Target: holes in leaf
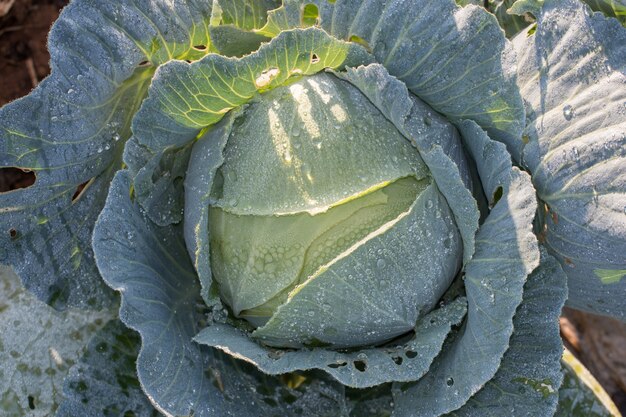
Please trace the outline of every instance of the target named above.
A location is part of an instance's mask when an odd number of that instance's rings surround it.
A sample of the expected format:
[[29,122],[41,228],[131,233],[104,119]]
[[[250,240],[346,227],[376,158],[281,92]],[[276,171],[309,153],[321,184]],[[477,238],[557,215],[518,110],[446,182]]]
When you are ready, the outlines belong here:
[[77,382],[72,382],[69,386],[78,392],[82,392],[80,393],[87,391],[88,387],[88,386],[84,380],[81,380]]
[[503,195],[503,187],[501,186],[499,186],[495,191],[493,194],[491,202],[491,207],[495,206],[502,197]]
[[400,356],[393,356],[392,359],[396,365],[402,365],[403,362],[403,358]]
[[265,87],[270,84],[272,80],[276,78],[280,73],[280,69],[274,67],[266,70],[261,73],[255,80],[255,84],[257,88],[261,88]]
[[409,350],[405,352],[406,357],[410,359],[416,358],[417,354],[415,351]]
[[77,187],[72,197],[72,204],[76,203],[84,194],[89,187],[93,182],[95,178],[93,178],[89,180],[77,186]]
[[310,60],[311,64],[316,64],[320,62],[320,59],[318,55],[314,53],[311,54],[311,58]]
[[142,61],[138,64],[138,67],[148,67],[152,65],[150,61],[146,60]]
[[11,239],[16,239],[18,236],[19,235],[16,229],[12,228],[9,231],[9,235]]
[[448,379],[447,377],[446,384],[449,388],[450,387],[454,385],[454,379],[452,377],[449,377]]
[[280,359],[283,356],[284,352],[285,351],[277,350],[272,350],[267,352],[267,356],[271,359],[276,360]]
[[202,45],[194,45],[193,47],[194,49],[199,51],[203,51],[207,50],[207,47],[208,46],[200,44]]
[[358,360],[353,362],[353,366],[356,367],[354,368],[361,372],[365,372],[367,368],[367,366],[366,362],[361,360]]
[[330,368],[335,369],[348,365],[347,364],[347,362],[343,361],[341,362],[339,362],[326,365]]
[[46,303],[54,307],[60,308],[62,306],[67,302],[68,298],[68,288],[64,289],[55,284],[48,287],[48,293],[50,294]]
[[27,400],[28,398],[28,405],[30,410],[34,410],[35,409],[35,405],[34,398],[32,395],[28,395]]
[[27,188],[33,185],[36,180],[36,174],[32,171],[16,167],[5,167],[0,169],[0,193],[11,191],[16,189]]
[[319,10],[316,4],[309,3],[304,6],[302,16],[302,24],[305,26],[312,26],[318,23],[319,14]]

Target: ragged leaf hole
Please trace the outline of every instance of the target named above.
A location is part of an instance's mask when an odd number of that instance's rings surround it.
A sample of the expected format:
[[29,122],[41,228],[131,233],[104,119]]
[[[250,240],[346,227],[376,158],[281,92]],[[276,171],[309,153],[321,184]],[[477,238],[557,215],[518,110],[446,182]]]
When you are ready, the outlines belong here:
[[16,229],[12,228],[9,231],[9,235],[11,238],[12,239],[16,239],[18,237],[18,233]]
[[208,46],[200,44],[202,45],[196,45],[192,47],[195,49],[200,51],[204,51],[208,48],[206,47]]
[[343,361],[345,362],[339,362],[326,365],[330,368],[335,369],[348,365],[347,364],[347,362]]
[[416,358],[417,354],[415,351],[409,350],[405,352],[406,357],[410,359]]
[[367,365],[365,361],[359,360],[355,360],[357,361],[353,361],[353,365],[355,368],[356,369],[361,372],[365,372],[367,368]]
[[274,67],[266,70],[261,73],[255,80],[255,84],[257,88],[263,88],[269,85],[280,73],[280,69]]
[[89,187],[93,182],[95,178],[93,178],[89,180],[82,183],[78,185],[72,197],[72,204],[76,203],[84,194]]
[[403,358],[400,356],[393,356],[392,359],[396,365],[402,365],[403,361]]
[[503,188],[504,187],[500,186],[494,191],[491,201],[490,206],[493,207],[495,206],[502,197],[503,195]]
[[320,62],[320,59],[318,55],[314,53],[311,54],[311,58],[310,60],[311,64],[316,64]]
[[138,67],[148,67],[152,65],[150,61],[146,60],[142,61],[138,64]]
[[4,179],[0,183],[0,193],[12,191],[18,189],[27,188],[33,185],[36,181],[36,174],[32,171],[17,167],[5,167],[0,169],[0,178]]
[[28,395],[27,400],[28,398],[28,405],[30,410],[34,410],[35,408],[34,397],[32,395]]

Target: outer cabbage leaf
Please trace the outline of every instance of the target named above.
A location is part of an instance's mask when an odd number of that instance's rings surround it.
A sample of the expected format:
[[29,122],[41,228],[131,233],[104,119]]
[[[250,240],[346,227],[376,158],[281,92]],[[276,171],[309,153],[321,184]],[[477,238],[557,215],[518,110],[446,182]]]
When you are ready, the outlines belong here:
[[518,81],[527,107],[527,123],[526,134],[529,142],[524,151],[524,161],[531,173],[539,197],[544,203],[540,208],[540,237],[553,255],[560,261],[569,279],[568,306],[626,319],[623,297],[626,292],[626,154],[626,31],[615,19],[609,19],[598,13],[592,14],[586,6],[574,0],[548,0],[538,15],[538,27],[533,37],[523,32],[513,40],[520,57]]
[[93,312],[71,311],[58,312],[36,298],[22,287],[17,276],[10,268],[2,266],[0,272],[0,360],[0,414],[7,416],[47,417],[53,414],[63,399],[62,390],[64,380],[73,364],[77,362],[91,336],[101,328],[113,315],[110,311]]
[[562,351],[562,343],[559,333],[558,319],[567,294],[566,277],[559,263],[544,251],[542,251],[541,263],[529,277],[524,287],[523,302],[518,308],[513,321],[515,331],[511,337],[508,349],[495,376],[460,409],[451,413],[450,416],[467,417],[499,417],[507,415],[522,417],[552,416],[556,409],[559,396],[558,388],[561,384],[562,376],[559,365]]
[[476,249],[473,257],[465,266],[465,286],[468,302],[468,314],[467,321],[453,342],[435,360],[426,376],[396,396],[395,416],[427,416],[447,413],[459,408],[488,381],[495,375],[513,330],[512,320],[516,309],[522,300],[522,290],[526,278],[539,262],[539,252],[531,224],[536,208],[533,188],[528,175],[513,167],[504,145],[490,140],[477,124],[471,121],[462,121],[458,126],[465,145],[476,164],[486,195],[492,196],[493,207],[476,236]]
[[593,376],[573,355],[570,351],[565,350],[562,361],[562,371],[564,375],[563,382],[559,391],[559,401],[558,408],[554,417],[621,417],[620,413],[610,397]]
[[464,299],[459,299],[454,302],[430,313],[417,323],[414,336],[407,342],[382,348],[361,349],[353,352],[340,352],[319,348],[295,350],[275,350],[258,344],[241,331],[229,325],[213,324],[202,330],[194,339],[199,343],[215,347],[251,363],[267,374],[276,375],[295,371],[316,368],[324,370],[346,386],[363,388],[391,381],[414,381],[426,373],[435,356],[439,353],[445,339],[448,335],[452,326],[459,325],[465,315],[466,303]]
[[[319,26],[335,37],[366,45],[391,74],[403,81],[414,94],[451,120],[469,119],[476,121],[493,138],[505,143],[515,159],[519,160],[522,144],[520,139],[523,126],[523,105],[515,84],[515,59],[513,50],[504,37],[495,17],[480,7],[472,5],[461,8],[452,0],[342,0],[332,2],[325,0],[312,0],[305,2],[316,6]],[[271,36],[282,30],[303,25],[301,17],[306,9],[301,0],[285,0],[281,8],[270,11],[267,26],[258,32]]]
[[485,7],[489,11],[495,15],[500,25],[508,38],[512,37],[529,25],[532,20],[530,15],[519,16],[514,14],[509,13],[509,8],[514,4],[516,0],[456,0],[457,4],[464,6],[468,4],[472,4]]
[[[0,260],[14,266],[28,289],[56,308],[62,309],[69,305],[98,308],[112,303],[113,294],[102,282],[93,260],[91,237],[93,226],[102,207],[111,178],[122,165],[121,156],[124,141],[129,137],[131,120],[145,95],[156,66],[170,59],[195,59],[208,53],[207,25],[211,11],[211,2],[195,0],[181,2],[137,0],[106,2],[95,0],[74,1],[65,8],[49,35],[52,74],[29,95],[0,109],[0,167],[18,167],[34,171],[37,176],[35,185],[0,195],[0,231]],[[78,186],[86,183],[87,187],[78,195]],[[192,48],[202,44],[203,50]]]
[[121,321],[138,331],[143,341],[137,362],[138,377],[144,391],[157,410],[167,415],[214,416],[219,415],[254,416],[260,415],[275,416],[295,415],[305,409],[315,416],[334,416],[347,414],[343,388],[322,378],[313,379],[301,385],[300,390],[291,388],[276,378],[269,377],[229,356],[199,345],[192,341],[205,319],[205,309],[199,297],[200,289],[183,240],[182,225],[158,226],[151,221],[143,209],[130,199],[131,177],[128,171],[119,171],[113,181],[107,201],[94,232],[94,248],[98,265],[106,281],[122,293]]
[[141,389],[136,373],[135,363],[139,349],[140,341],[139,336],[133,331],[128,329],[118,320],[113,320],[97,333],[90,341],[78,363],[72,367],[63,385],[64,400],[55,415],[57,417],[79,417],[125,415],[131,415],[137,417],[158,417],[161,413],[154,409]]

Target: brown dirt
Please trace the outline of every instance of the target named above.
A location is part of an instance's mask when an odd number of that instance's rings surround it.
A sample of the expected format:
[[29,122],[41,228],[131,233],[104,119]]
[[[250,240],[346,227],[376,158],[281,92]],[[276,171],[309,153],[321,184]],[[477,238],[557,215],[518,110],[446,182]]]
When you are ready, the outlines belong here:
[[[0,0],[0,106],[26,94],[49,73],[49,56],[46,45],[49,28],[58,15],[60,9],[67,4],[69,0]],[[622,412],[626,414],[626,324],[615,320],[569,309],[565,309],[561,322],[561,333],[567,346],[590,370],[612,397]],[[28,186],[34,179],[32,174],[16,169],[0,169],[0,192]]]
[[59,9],[66,4],[67,0],[0,0],[0,105],[20,97],[35,87],[38,82],[48,74],[49,70],[48,66],[49,56],[46,45],[48,32],[51,24],[58,16]]
[[590,371],[612,398],[622,413],[626,415],[626,323],[613,319],[566,308],[563,312],[561,320],[561,333],[568,348]]

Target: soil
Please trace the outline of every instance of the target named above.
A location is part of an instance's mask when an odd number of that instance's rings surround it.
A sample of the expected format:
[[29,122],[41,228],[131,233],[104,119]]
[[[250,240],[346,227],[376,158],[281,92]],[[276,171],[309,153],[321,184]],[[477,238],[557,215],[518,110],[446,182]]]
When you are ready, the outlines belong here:
[[[58,16],[60,9],[67,4],[69,0],[0,0],[0,106],[27,94],[49,73],[49,56],[46,45],[48,32],[51,25]],[[561,322],[561,333],[567,346],[589,369],[611,396],[620,410],[626,414],[626,324],[612,319],[565,308]],[[34,175],[14,168],[0,168],[0,192],[30,186],[34,180]]]

